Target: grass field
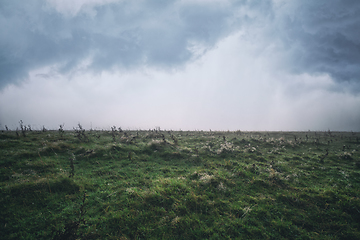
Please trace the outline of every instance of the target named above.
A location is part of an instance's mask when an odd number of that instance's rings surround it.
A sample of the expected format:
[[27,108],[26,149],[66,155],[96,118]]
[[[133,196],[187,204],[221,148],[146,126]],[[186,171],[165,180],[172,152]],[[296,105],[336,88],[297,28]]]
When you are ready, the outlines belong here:
[[111,131],[86,131],[79,128],[73,131],[1,131],[0,136],[0,227],[1,239],[360,239],[360,133],[344,132],[248,132],[159,131],[123,131],[114,127]]

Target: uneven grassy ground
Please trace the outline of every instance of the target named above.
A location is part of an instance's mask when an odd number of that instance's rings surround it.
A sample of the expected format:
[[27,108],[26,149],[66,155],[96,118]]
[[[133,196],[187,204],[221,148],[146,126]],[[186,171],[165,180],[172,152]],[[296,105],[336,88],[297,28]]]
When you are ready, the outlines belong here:
[[312,239],[360,239],[360,133],[338,132],[226,132],[148,131],[107,131],[65,132],[61,135],[58,131],[27,131],[24,136],[13,131],[2,131],[0,135],[0,225],[1,239]]

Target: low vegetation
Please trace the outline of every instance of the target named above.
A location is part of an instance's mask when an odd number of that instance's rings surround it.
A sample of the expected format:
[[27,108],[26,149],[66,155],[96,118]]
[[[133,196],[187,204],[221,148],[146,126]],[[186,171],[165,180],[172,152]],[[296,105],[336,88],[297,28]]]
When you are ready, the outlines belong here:
[[50,131],[44,128],[35,132],[21,122],[21,132],[8,130],[0,132],[0,227],[1,239],[313,239],[360,239],[360,133],[344,132],[267,132],[163,131],[159,129],[144,131],[132,131],[114,127],[107,131],[88,131],[79,126],[72,131],[65,131],[62,124],[59,130]]

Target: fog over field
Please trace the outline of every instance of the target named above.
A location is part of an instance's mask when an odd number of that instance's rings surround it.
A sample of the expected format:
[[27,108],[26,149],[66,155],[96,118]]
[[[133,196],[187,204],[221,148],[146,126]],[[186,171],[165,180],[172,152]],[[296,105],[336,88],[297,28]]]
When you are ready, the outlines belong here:
[[36,129],[47,128],[57,129],[60,124],[65,124],[65,128],[71,129],[80,123],[86,128],[109,129],[113,125],[127,129],[152,129],[158,126],[162,129],[185,130],[317,130],[360,131],[360,1],[356,0],[184,0],[25,0],[0,0],[0,101],[0,129],[18,127],[20,120]]

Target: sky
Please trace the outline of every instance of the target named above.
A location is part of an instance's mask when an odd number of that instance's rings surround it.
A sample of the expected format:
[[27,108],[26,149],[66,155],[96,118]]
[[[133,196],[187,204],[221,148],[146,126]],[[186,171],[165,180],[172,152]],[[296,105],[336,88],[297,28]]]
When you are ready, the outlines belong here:
[[17,129],[20,120],[34,129],[58,129],[61,124],[67,129],[72,129],[80,123],[84,128],[105,129],[115,126],[124,129],[153,129],[157,127],[168,130],[277,131],[360,131],[360,1],[354,0],[141,0],[0,0],[0,128]]

